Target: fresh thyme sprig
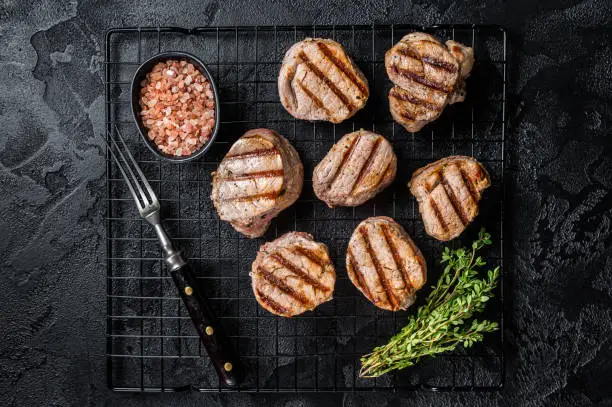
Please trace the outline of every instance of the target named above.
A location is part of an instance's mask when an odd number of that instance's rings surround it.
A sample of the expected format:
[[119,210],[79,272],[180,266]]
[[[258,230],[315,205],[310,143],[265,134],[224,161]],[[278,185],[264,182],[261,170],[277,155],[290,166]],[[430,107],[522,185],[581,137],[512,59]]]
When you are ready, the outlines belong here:
[[499,266],[487,272],[487,277],[483,279],[478,278],[478,269],[485,265],[485,261],[476,253],[485,246],[491,244],[490,235],[482,228],[477,240],[473,242],[471,250],[463,248],[451,251],[447,246],[442,255],[442,264],[446,264],[445,269],[427,299],[427,303],[419,308],[416,314],[410,317],[407,325],[385,345],[376,348],[370,353],[361,358],[362,365],[360,373],[361,377],[376,377],[393,370],[406,368],[418,362],[421,357],[452,350],[459,344],[469,347],[483,339],[483,333],[495,331],[499,328],[497,322],[475,319],[468,321],[475,313],[483,310],[487,301],[493,296],[499,274]]

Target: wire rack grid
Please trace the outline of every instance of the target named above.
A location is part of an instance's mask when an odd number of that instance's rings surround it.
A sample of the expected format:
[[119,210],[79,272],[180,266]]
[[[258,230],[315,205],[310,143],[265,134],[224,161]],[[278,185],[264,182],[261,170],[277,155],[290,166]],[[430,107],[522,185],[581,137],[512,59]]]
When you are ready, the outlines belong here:
[[[412,171],[434,160],[453,154],[473,155],[486,166],[494,184],[486,193],[479,217],[452,246],[470,243],[481,226],[486,226],[496,242],[486,255],[491,264],[503,265],[503,211],[506,116],[506,32],[498,26],[448,25],[425,27],[406,25],[372,25],[368,26],[323,26],[223,27],[187,29],[167,27],[117,28],[107,32],[105,55],[106,126],[109,133],[118,127],[159,197],[166,226],[198,273],[198,280],[238,351],[247,370],[245,381],[234,391],[265,392],[327,391],[360,391],[424,389],[447,391],[487,391],[504,386],[503,285],[484,316],[500,320],[502,329],[477,346],[421,361],[417,366],[375,379],[359,378],[359,357],[396,334],[430,289],[424,287],[415,306],[405,312],[393,313],[377,309],[358,292],[346,275],[344,260],[347,243],[357,223],[372,215],[390,215],[407,229],[427,259],[430,283],[440,275],[439,259],[443,245],[426,235],[417,207],[406,186]],[[107,155],[107,368],[109,388],[119,391],[231,391],[222,388],[168,274],[164,270],[158,243],[151,228],[139,216],[117,168]],[[155,158],[140,140],[130,112],[130,81],[140,62],[163,51],[188,51],[206,62],[220,90],[221,130],[216,142],[203,159],[183,164],[168,163]],[[248,129],[267,126],[286,136],[299,151],[305,167],[305,188],[299,200],[275,219],[263,239],[247,239],[219,220],[209,197],[211,175],[233,142]],[[476,63],[468,83],[467,101],[447,107],[440,118],[417,133],[408,133],[391,119],[386,96],[391,85],[384,70],[384,53],[403,35],[416,30],[429,32],[443,39],[454,39],[475,48]],[[343,124],[317,123],[294,120],[282,107],[277,94],[276,79],[284,53],[295,42],[307,37],[330,37],[340,42],[369,79],[371,96],[365,109]],[[333,300],[304,315],[289,319],[275,317],[259,307],[250,288],[249,268],[260,245],[290,230],[307,231],[329,246],[338,276]],[[313,195],[309,174],[338,138],[358,128],[369,128],[390,138],[399,160],[398,173],[393,185],[359,208],[328,208]]]

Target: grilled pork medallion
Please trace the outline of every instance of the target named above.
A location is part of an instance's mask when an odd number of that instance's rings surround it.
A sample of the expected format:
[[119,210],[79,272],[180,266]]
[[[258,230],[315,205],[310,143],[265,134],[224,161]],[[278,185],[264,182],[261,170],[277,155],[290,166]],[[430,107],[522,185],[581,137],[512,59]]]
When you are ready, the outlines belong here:
[[222,220],[229,221],[237,231],[251,238],[259,237],[265,233],[272,219],[280,212],[295,202],[300,195],[303,183],[303,166],[298,154],[288,140],[270,129],[255,129],[247,132],[237,141],[232,146],[213,175],[211,198]]
[[330,259],[327,246],[314,240],[312,235],[302,232],[290,232],[275,240],[262,245],[252,266],[252,287],[256,298],[262,307],[274,314],[286,317],[291,317],[313,309],[322,303],[332,298],[336,277],[334,267]]
[[406,309],[415,301],[416,293],[425,283],[427,276],[426,264],[423,256],[410,237],[402,227],[392,219],[388,217],[371,217],[361,222],[354,232],[349,242],[346,259],[347,271],[352,282],[373,304],[380,308],[393,311]]
[[428,34],[416,32],[406,35],[393,47],[386,54],[385,63],[388,76],[395,85],[389,92],[390,110],[394,119],[412,133],[420,130],[427,124],[438,118],[446,105],[463,101],[465,97],[465,80],[470,73],[474,60],[473,49],[462,45],[454,41],[447,41],[445,46],[434,37]]
[[346,53],[342,46],[338,43],[328,39],[308,38],[303,41],[296,43],[287,51],[282,64],[278,80],[278,88],[281,102],[288,112],[297,119],[324,121],[339,123],[352,116],[359,110],[364,107],[369,96],[368,82],[363,74]]
[[442,241],[447,241],[459,236],[478,214],[479,204],[483,191],[490,186],[490,178],[484,166],[472,157],[462,156],[451,156],[432,163],[414,172],[408,186],[419,203],[419,210],[422,216],[426,232],[431,236]]
[[330,207],[339,206],[357,206],[370,199],[390,184],[396,175],[397,160],[390,143],[382,136],[363,129],[346,135],[334,145],[321,162],[316,166],[313,176],[313,186],[315,194]]

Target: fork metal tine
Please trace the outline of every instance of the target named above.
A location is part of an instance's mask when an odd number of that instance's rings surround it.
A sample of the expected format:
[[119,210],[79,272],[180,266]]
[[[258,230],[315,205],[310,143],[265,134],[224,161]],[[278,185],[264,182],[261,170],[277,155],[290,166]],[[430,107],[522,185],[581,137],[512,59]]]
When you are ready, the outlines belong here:
[[[139,211],[142,211],[143,209],[142,205],[135,190],[134,189],[130,180],[121,163],[121,162],[115,153],[110,143],[105,139],[101,136],[108,148],[112,156],[121,172],[136,203]],[[109,133],[108,135],[109,139],[113,140]]]
[[140,167],[135,160],[129,150],[116,124],[115,126],[116,132],[125,149],[126,155],[130,158],[134,168],[135,168],[139,175],[144,185],[147,190],[152,201],[152,203],[158,200],[147,179],[143,173]]
[[[144,204],[144,206],[148,206],[150,204],[149,200],[141,186],[130,164],[125,157],[121,149],[118,144],[115,140],[111,134],[111,140],[117,150],[117,151],[128,170],[132,178],[132,181],[136,186],[140,194],[142,200]],[[131,156],[128,149],[123,141],[123,144],[127,154]],[[117,133],[122,141],[123,140],[118,132],[118,129],[116,129]],[[134,163],[137,169],[139,167]],[[142,171],[138,173],[142,175]]]

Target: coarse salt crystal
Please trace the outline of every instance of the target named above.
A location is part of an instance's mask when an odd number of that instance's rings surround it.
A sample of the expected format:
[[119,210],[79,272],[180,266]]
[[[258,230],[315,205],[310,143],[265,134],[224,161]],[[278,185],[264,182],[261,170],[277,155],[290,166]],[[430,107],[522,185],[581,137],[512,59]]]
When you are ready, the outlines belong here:
[[192,64],[185,61],[174,61],[170,60],[156,64],[151,72],[146,75],[146,79],[141,83],[140,98],[139,104],[141,108],[140,114],[143,125],[148,129],[147,136],[157,147],[162,153],[178,156],[189,156],[204,146],[209,140],[215,124],[214,96],[210,82]]

